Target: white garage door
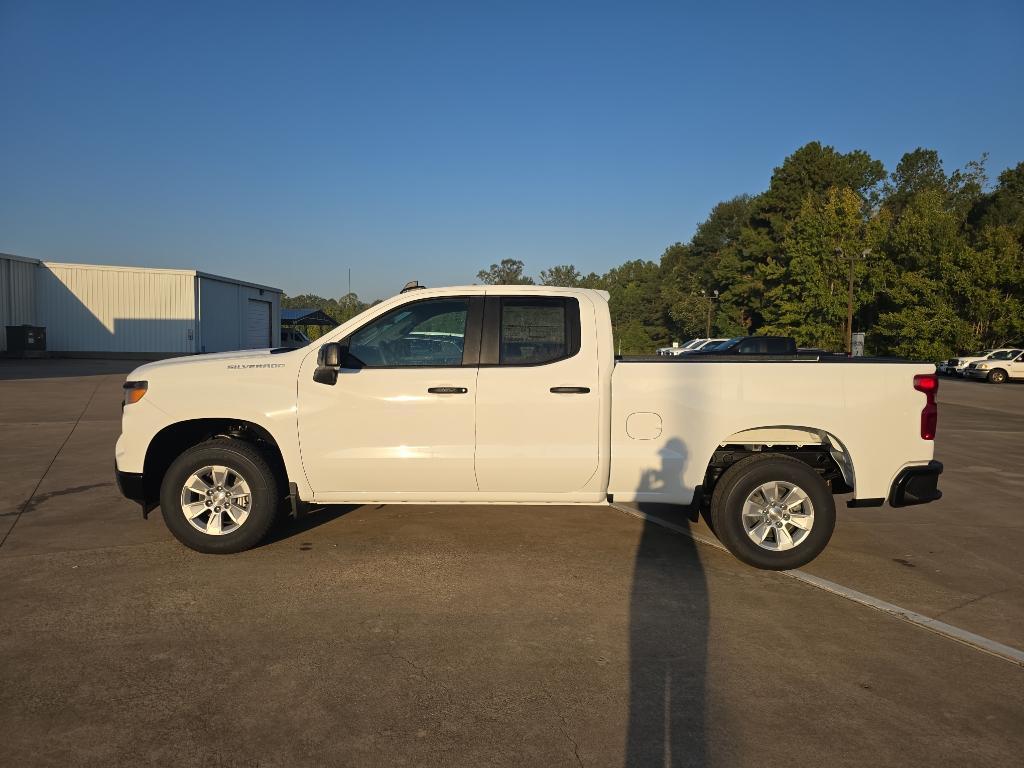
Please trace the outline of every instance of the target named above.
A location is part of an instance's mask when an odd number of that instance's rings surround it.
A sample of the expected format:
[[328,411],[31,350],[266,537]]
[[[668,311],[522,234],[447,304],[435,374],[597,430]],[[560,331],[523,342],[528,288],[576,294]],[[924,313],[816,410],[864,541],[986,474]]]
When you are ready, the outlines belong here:
[[248,304],[246,332],[246,346],[251,349],[271,347],[271,303],[263,301],[249,299]]

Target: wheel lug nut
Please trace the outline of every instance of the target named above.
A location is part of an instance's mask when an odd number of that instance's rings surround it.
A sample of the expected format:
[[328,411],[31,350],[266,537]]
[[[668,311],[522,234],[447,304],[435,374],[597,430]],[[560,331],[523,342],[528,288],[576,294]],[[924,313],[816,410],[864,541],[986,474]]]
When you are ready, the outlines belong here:
[[208,500],[206,502],[206,506],[210,506],[212,505],[212,501]]

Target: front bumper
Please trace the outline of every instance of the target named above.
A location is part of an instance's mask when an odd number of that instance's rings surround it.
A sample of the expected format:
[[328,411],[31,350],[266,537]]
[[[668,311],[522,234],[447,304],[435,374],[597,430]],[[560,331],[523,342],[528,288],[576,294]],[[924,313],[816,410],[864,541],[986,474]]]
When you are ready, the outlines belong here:
[[118,469],[115,463],[115,477],[119,491],[124,497],[139,504],[142,508],[144,518],[155,506],[157,502],[147,499],[144,479],[141,473],[124,472]]
[[984,379],[988,377],[989,371],[988,369],[968,369],[964,371],[964,376],[971,378]]
[[889,502],[892,507],[901,507],[926,503],[938,500],[942,497],[942,493],[937,487],[938,479],[944,469],[942,463],[934,460],[925,465],[909,467],[901,471],[894,481],[889,496]]
[[143,475],[139,473],[124,472],[118,469],[115,464],[115,475],[119,491],[125,498],[142,504],[144,500],[144,490]]

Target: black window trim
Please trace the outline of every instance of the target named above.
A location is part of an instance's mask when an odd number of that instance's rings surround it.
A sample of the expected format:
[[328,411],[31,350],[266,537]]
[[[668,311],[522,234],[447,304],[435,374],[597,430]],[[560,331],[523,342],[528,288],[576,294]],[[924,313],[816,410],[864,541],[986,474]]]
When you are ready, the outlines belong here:
[[350,370],[447,370],[471,367],[477,367],[481,351],[481,329],[484,312],[484,296],[477,294],[468,295],[449,295],[425,297],[400,304],[369,320],[338,341],[346,347],[349,347],[352,336],[373,323],[396,311],[430,301],[457,300],[467,300],[468,306],[464,338],[463,357],[461,363],[452,365],[367,365],[350,353],[345,357],[340,368]]
[[[581,330],[580,305],[577,297],[552,294],[510,294],[488,295],[485,303],[479,358],[479,367],[521,368],[538,367],[554,364],[577,356],[581,350]],[[566,354],[559,357],[537,363],[500,363],[501,325],[502,308],[505,301],[529,301],[534,299],[559,300],[563,301],[565,324]]]

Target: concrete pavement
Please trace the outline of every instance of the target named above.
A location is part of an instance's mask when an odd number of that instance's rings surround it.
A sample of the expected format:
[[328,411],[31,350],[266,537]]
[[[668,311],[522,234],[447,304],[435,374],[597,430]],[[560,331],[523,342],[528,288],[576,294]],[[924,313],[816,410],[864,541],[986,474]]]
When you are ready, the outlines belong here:
[[[1023,751],[1024,669],[777,575],[751,570],[726,555],[608,508],[390,506],[325,510],[278,530],[270,544],[234,557],[201,556],[179,546],[156,515],[143,522],[135,506],[117,497],[110,467],[126,362],[97,369],[96,361],[0,361],[0,481],[7,490],[0,520],[8,536],[0,550],[0,760],[11,765],[202,765],[206,766],[425,765],[904,765],[911,764],[1016,765]],[[1019,509],[1010,508],[1014,487],[959,468],[1016,460],[1022,439],[1000,409],[972,407],[970,390],[943,386],[939,437],[946,499],[918,510],[843,510],[833,545],[808,570],[925,613],[949,606],[944,620],[1019,646]],[[987,506],[971,503],[980,486],[1000,494]],[[1008,388],[996,398],[1024,396],[1024,387]],[[947,448],[944,429],[964,431]]]

